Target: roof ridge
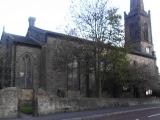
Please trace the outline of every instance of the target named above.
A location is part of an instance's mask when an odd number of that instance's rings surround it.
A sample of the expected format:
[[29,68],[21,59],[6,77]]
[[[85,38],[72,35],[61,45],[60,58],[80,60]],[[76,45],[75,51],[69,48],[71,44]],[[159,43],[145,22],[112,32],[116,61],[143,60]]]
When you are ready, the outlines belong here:
[[33,26],[30,28],[34,28],[32,29],[37,30],[44,33],[49,34],[55,34],[60,36],[71,37],[69,38],[79,39],[87,41],[92,41],[87,39],[74,36],[68,35],[64,33],[56,32],[48,30],[46,30]]
[[17,37],[26,37],[24,36],[15,34],[9,33],[5,33],[7,32],[3,33],[6,35],[9,35]]

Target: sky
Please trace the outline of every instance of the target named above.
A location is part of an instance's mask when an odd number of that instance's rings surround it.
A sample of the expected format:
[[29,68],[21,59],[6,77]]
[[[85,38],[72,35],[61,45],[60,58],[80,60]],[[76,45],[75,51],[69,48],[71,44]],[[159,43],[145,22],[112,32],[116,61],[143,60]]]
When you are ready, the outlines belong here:
[[[32,16],[36,18],[36,22],[35,25],[40,28],[53,31],[56,32],[62,32],[64,27],[69,19],[69,11],[71,0],[0,0],[0,37],[3,30],[3,26],[5,26],[5,31],[8,33],[16,34],[25,36],[27,31],[28,25],[28,17]],[[154,49],[156,53],[157,59],[157,64],[160,70],[160,39],[159,24],[160,18],[159,14],[160,8],[160,0],[144,0],[145,9],[146,11],[151,10],[152,33],[153,39]],[[110,0],[110,4],[114,7],[120,8],[119,9],[119,13],[123,16],[125,10],[128,14],[130,5],[130,0]]]

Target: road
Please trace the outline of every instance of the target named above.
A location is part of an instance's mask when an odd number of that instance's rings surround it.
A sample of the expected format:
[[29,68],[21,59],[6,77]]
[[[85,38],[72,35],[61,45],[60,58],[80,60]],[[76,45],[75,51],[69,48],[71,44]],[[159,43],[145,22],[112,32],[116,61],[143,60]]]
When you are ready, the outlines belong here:
[[72,112],[68,113],[59,113],[51,115],[46,116],[34,117],[28,116],[24,118],[14,119],[6,119],[9,120],[160,120],[160,105],[150,105],[146,106],[142,106],[126,107],[121,107],[113,108],[103,109],[91,111]]
[[160,120],[160,107],[158,108],[159,107],[155,108],[157,107],[153,108],[155,107],[148,109],[139,109],[138,111],[138,109],[131,111],[133,110],[129,111],[124,111],[123,113],[123,111],[120,113],[116,113],[112,115],[105,116],[89,119],[87,120]]

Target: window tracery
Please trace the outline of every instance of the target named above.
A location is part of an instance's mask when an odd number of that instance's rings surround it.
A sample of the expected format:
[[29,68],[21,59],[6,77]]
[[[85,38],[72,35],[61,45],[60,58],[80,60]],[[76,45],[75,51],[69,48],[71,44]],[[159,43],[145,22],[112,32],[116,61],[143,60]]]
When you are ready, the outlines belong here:
[[23,83],[24,81],[23,86],[25,88],[32,88],[32,81],[33,83],[32,78],[32,70],[31,57],[29,54],[25,54],[23,57],[24,71],[24,79]]

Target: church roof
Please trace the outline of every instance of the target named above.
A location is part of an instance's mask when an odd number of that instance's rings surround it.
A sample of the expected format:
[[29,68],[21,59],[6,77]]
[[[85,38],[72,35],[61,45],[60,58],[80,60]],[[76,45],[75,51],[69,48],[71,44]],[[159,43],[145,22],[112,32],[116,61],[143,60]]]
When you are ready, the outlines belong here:
[[[37,42],[31,39],[27,39],[26,37],[18,35],[7,33],[3,33],[4,39],[6,39],[7,41],[7,39],[11,41],[9,42],[18,43],[25,44],[37,46],[40,46]],[[3,38],[2,39],[3,41]]]
[[29,28],[29,30],[33,30],[39,33],[40,34],[42,34],[46,36],[50,36],[58,38],[61,38],[67,40],[79,42],[86,43],[92,43],[93,41],[81,38],[73,36],[60,33],[47,30],[42,29],[34,26],[33,26]]

